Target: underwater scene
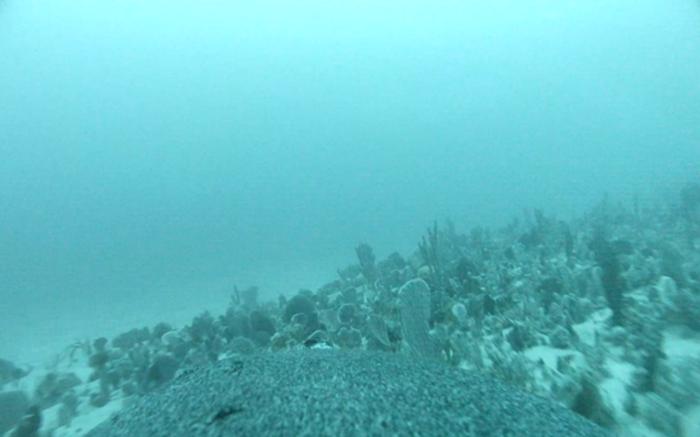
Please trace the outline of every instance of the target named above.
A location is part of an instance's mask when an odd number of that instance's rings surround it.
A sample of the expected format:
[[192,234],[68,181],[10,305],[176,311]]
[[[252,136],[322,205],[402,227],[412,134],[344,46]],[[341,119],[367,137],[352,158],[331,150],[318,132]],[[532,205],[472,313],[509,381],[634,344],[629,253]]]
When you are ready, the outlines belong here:
[[301,436],[551,436],[700,437],[700,0],[600,0],[384,1],[0,0],[0,437]]

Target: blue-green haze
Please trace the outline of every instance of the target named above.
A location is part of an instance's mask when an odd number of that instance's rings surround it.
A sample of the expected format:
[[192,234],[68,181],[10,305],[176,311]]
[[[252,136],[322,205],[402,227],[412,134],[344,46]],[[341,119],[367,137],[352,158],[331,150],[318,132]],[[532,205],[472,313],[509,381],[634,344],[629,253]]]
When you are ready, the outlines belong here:
[[27,357],[30,350],[53,350],[91,326],[95,335],[156,317],[169,320],[225,301],[233,284],[257,284],[269,296],[320,285],[353,258],[356,243],[372,244],[379,256],[411,249],[431,220],[450,218],[460,227],[502,224],[529,207],[566,217],[581,212],[607,192],[622,199],[636,194],[645,199],[673,192],[700,170],[700,3],[689,0],[431,2],[399,1],[379,2],[100,1],[0,0],[0,355]]

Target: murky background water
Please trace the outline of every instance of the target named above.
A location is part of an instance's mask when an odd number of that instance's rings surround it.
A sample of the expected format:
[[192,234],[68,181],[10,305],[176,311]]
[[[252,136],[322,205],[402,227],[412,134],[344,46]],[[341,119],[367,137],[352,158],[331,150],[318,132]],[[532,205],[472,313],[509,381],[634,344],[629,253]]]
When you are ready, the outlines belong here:
[[224,308],[233,285],[257,284],[268,297],[318,286],[354,257],[356,243],[371,242],[379,256],[412,249],[431,220],[450,218],[459,226],[503,224],[526,208],[537,207],[565,218],[582,211],[603,195],[651,197],[673,192],[699,169],[700,141],[700,5],[693,1],[545,1],[424,4],[410,1],[390,2],[255,2],[255,7],[228,2],[0,0],[0,356],[28,362],[79,338],[113,334],[123,329],[160,320],[183,322],[205,308]]

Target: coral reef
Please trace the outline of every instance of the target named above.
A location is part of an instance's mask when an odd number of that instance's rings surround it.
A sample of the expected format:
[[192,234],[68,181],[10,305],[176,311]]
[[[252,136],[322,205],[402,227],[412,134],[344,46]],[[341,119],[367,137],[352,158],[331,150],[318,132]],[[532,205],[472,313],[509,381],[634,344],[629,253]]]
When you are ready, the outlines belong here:
[[[700,203],[697,186],[688,186],[675,201],[644,209],[637,200],[629,207],[604,201],[580,218],[564,223],[537,210],[499,230],[478,228],[461,235],[450,222],[441,227],[435,222],[411,254],[392,253],[379,261],[366,242],[356,247],[357,262],[338,270],[338,277],[314,291],[303,290],[275,301],[261,302],[257,288],[235,289],[228,307],[218,318],[203,312],[180,330],[164,323],[148,328],[133,329],[110,340],[102,338],[73,345],[64,360],[84,360],[93,372],[86,381],[62,372],[47,374],[33,394],[33,401],[41,410],[60,404],[62,423],[69,423],[76,414],[76,391],[82,386],[88,393],[91,406],[98,408],[120,397],[139,398],[198,366],[268,352],[314,349],[337,349],[400,352],[493,377],[519,388],[550,399],[621,435],[638,435],[639,428],[669,436],[684,435],[683,415],[700,404],[700,233],[696,232]],[[0,382],[21,379],[25,372],[0,360]]]

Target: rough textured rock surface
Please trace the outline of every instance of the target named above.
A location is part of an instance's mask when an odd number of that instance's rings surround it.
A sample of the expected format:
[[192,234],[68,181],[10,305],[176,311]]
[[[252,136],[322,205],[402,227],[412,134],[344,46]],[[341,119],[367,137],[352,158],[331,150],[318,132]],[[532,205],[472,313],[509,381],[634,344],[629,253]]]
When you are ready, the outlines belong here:
[[350,436],[375,435],[571,436],[607,436],[606,431],[553,402],[526,394],[491,379],[428,360],[409,359],[397,353],[321,350],[298,350],[278,353],[265,353],[222,361],[210,366],[185,371],[164,388],[145,396],[89,433],[93,437],[268,435],[327,435]]

